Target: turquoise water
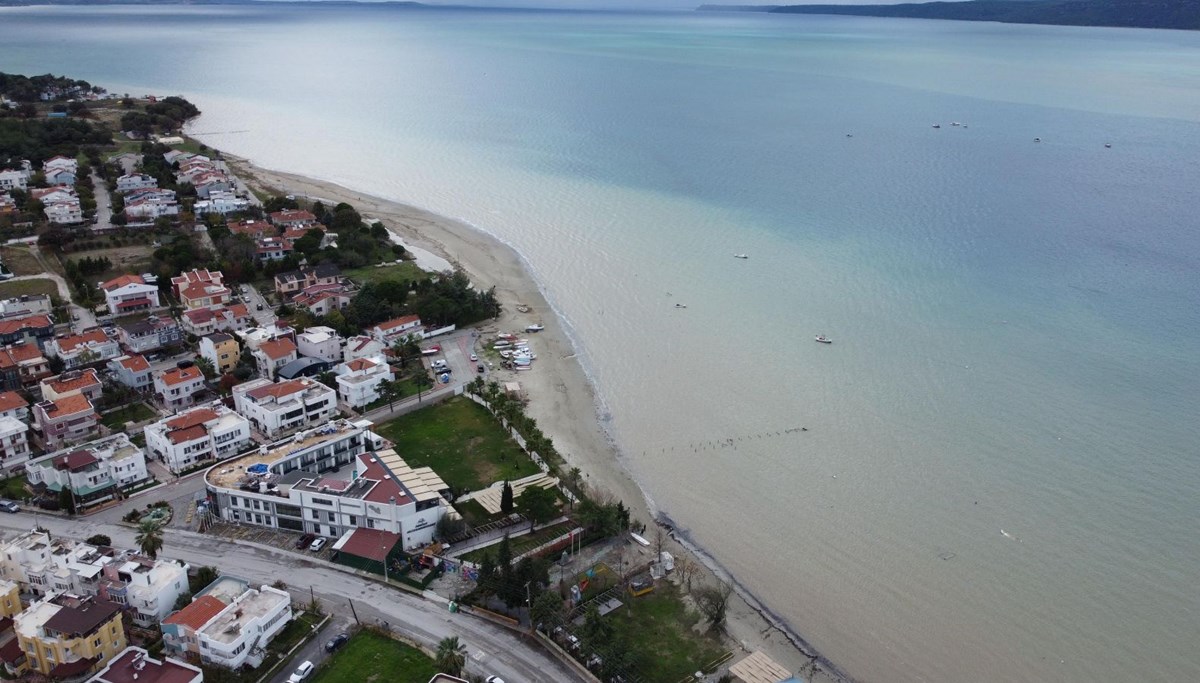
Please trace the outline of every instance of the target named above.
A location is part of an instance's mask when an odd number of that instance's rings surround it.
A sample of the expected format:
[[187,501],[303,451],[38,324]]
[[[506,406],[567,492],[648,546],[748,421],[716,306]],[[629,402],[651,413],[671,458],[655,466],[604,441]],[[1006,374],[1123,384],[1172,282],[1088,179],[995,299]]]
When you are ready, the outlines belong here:
[[[0,10],[0,70],[71,73],[123,92],[185,92],[206,111],[193,129],[215,145],[264,164],[331,180],[465,219],[517,246],[571,327],[624,460],[654,502],[758,596],[849,674],[870,681],[1200,681],[1199,500],[1200,273],[1200,36],[1188,33],[817,17],[395,10],[387,8],[128,8]],[[811,342],[817,332],[836,339],[831,347]]]

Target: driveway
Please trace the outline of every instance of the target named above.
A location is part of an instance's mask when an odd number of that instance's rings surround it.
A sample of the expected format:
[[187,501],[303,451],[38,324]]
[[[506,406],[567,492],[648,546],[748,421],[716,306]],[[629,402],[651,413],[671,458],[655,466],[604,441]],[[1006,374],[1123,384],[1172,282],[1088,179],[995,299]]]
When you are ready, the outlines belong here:
[[98,231],[106,231],[112,228],[111,218],[112,220],[111,199],[107,187],[101,177],[94,170],[90,176],[93,185],[95,198],[97,207],[95,215],[96,219],[91,230]]
[[339,614],[332,617],[316,635],[294,654],[290,661],[283,665],[277,673],[269,679],[273,683],[287,683],[289,677],[302,662],[310,661],[318,667],[331,655],[325,651],[325,643],[338,633],[350,631],[354,621],[348,615]]
[[[97,326],[97,321],[93,312],[73,303],[68,285],[64,278],[55,273],[48,270],[38,275],[16,276],[7,281],[15,281],[41,279],[49,279],[55,283],[58,291],[58,297],[67,303],[71,316],[70,324],[73,331],[80,332]],[[30,248],[44,268],[45,264],[36,245],[31,244]]]

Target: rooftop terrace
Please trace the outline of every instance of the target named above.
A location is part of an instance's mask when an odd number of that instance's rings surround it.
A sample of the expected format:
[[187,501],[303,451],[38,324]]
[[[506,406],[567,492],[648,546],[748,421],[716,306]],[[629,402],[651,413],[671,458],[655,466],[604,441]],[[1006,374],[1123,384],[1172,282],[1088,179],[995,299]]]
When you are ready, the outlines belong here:
[[286,594],[264,587],[264,590],[250,589],[236,604],[232,605],[199,632],[214,641],[228,644],[238,640],[246,626],[254,620],[260,619],[290,602],[290,598]]
[[259,448],[259,450],[225,462],[210,469],[206,476],[207,483],[222,488],[238,488],[250,469],[256,465],[264,465],[268,468],[292,454],[339,438],[349,433],[361,430],[345,420],[335,422],[317,428],[300,432],[286,439]]

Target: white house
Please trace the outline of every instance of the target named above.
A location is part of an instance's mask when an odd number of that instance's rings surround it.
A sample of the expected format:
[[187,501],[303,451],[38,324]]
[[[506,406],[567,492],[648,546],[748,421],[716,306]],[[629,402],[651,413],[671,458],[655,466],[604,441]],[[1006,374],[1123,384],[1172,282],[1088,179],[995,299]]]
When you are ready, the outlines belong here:
[[27,189],[30,175],[26,169],[0,169],[0,191],[21,190],[23,191]]
[[154,390],[159,399],[165,407],[176,410],[194,405],[195,395],[204,389],[204,378],[200,368],[193,364],[186,367],[177,367],[168,369],[157,374],[154,378]]
[[177,216],[179,212],[179,205],[176,199],[156,196],[151,196],[130,201],[125,204],[124,214],[130,219],[152,220],[165,216]]
[[371,331],[371,336],[378,341],[390,345],[406,337],[415,335],[419,337],[423,328],[419,316],[409,315],[387,321],[374,326]]
[[177,560],[153,559],[130,552],[105,565],[102,574],[108,583],[101,589],[102,597],[125,607],[131,615],[133,623],[143,628],[155,627],[172,612],[179,597],[189,592],[188,565]]
[[26,470],[29,481],[34,486],[43,485],[55,493],[69,486],[79,506],[96,504],[113,498],[119,490],[142,482],[149,478],[142,449],[133,444],[126,433],[120,432],[107,437],[51,453],[28,463]]
[[368,336],[362,335],[348,338],[343,350],[343,361],[348,362],[360,358],[370,358],[383,355],[388,346],[387,345]]
[[263,342],[251,351],[256,361],[260,376],[269,380],[274,378],[279,368],[298,358],[297,347],[290,338],[281,338]]
[[334,390],[317,381],[305,378],[275,382],[264,379],[253,380],[233,387],[233,395],[237,412],[249,419],[254,428],[271,438],[292,430],[324,424],[337,415],[337,396]]
[[28,439],[29,425],[13,417],[5,416],[0,418],[0,471],[7,473],[16,467],[26,465],[31,453]]
[[219,190],[210,190],[207,199],[196,200],[193,208],[194,214],[201,215],[212,213],[224,215],[247,210],[250,205],[249,200],[238,196],[231,191]]
[[150,364],[142,355],[138,354],[120,356],[109,361],[107,367],[114,375],[117,380],[126,386],[141,392],[150,391],[153,387],[153,378]]
[[73,197],[44,204],[43,211],[50,223],[62,225],[69,225],[79,223],[83,221],[82,209],[80,204],[78,198]]
[[147,449],[151,457],[163,462],[171,471],[177,474],[194,468],[202,464],[224,459],[237,454],[252,445],[250,424],[246,418],[216,402],[195,407],[147,426],[144,431]]
[[381,355],[371,359],[361,358],[337,365],[333,369],[338,387],[338,394],[341,401],[354,408],[366,406],[380,398],[379,386],[382,381],[394,381],[394,374],[391,367]]
[[322,359],[331,363],[335,363],[342,358],[342,347],[344,340],[334,329],[322,326],[314,326],[297,335],[296,342],[297,350],[300,356]]
[[120,176],[116,182],[116,192],[123,194],[137,190],[148,189],[153,189],[157,188],[157,180],[152,176],[142,173],[134,173]]
[[115,315],[124,315],[141,310],[147,310],[160,307],[159,291],[156,284],[148,284],[142,276],[134,274],[126,274],[99,284],[99,288],[104,292],[107,305],[110,312]]
[[180,320],[180,324],[185,331],[196,336],[203,336],[217,331],[230,332],[245,329],[250,325],[252,319],[247,306],[243,304],[233,304],[228,306],[220,305],[196,308],[184,311]]
[[117,342],[109,337],[100,329],[93,329],[81,334],[75,334],[53,339],[46,343],[45,350],[47,356],[60,358],[64,363],[65,367],[70,368],[97,362],[106,361],[121,355],[120,348]]
[[189,605],[168,617],[163,623],[164,645],[173,653],[193,652],[198,654],[201,662],[235,670],[245,666],[256,668],[262,663],[266,647],[292,618],[290,595],[285,591],[264,585],[253,589],[246,581],[223,575],[197,596]]

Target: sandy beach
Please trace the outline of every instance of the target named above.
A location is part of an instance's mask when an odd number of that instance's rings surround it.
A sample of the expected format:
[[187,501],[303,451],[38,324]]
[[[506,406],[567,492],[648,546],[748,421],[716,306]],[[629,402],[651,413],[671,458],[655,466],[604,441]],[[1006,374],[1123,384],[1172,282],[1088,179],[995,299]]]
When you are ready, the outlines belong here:
[[[539,359],[535,371],[519,373],[497,370],[492,376],[499,381],[518,380],[529,399],[528,411],[571,466],[579,467],[592,491],[622,500],[631,510],[632,518],[647,523],[647,534],[653,534],[654,517],[643,493],[622,464],[620,454],[600,424],[594,391],[563,325],[543,295],[518,252],[483,231],[461,222],[404,204],[371,196],[331,183],[283,172],[268,170],[231,155],[224,155],[232,170],[253,186],[299,196],[353,204],[367,219],[380,221],[405,243],[432,252],[465,271],[477,288],[493,288],[504,309],[501,318],[481,326],[484,331],[522,331],[528,324],[541,323],[546,329],[535,337]],[[849,680],[796,635],[786,631],[768,610],[739,588],[728,608],[726,629],[734,652],[761,649],[793,672],[803,670],[804,676],[816,683]],[[679,557],[685,554],[700,559],[709,575],[720,571],[710,559],[683,539],[671,537],[664,547]],[[810,668],[815,657],[817,669]]]

